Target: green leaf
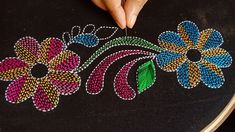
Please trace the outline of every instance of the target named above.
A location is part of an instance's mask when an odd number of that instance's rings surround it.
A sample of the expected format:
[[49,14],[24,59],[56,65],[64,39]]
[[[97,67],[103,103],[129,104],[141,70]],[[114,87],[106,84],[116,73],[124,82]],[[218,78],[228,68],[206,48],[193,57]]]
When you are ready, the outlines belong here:
[[141,93],[152,86],[154,83],[156,79],[156,72],[154,63],[151,59],[151,61],[146,62],[140,66],[138,67],[137,72],[137,79],[138,93]]

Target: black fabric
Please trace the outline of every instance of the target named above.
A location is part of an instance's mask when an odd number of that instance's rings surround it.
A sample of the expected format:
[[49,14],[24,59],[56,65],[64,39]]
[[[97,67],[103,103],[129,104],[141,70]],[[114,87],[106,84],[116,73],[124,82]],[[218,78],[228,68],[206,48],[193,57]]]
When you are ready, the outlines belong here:
[[[223,69],[226,81],[222,88],[217,90],[211,90],[201,83],[196,88],[189,90],[182,88],[177,81],[176,73],[168,73],[157,68],[157,81],[150,89],[139,95],[132,101],[124,101],[118,98],[114,92],[112,82],[115,75],[125,62],[132,58],[127,58],[111,66],[107,73],[104,90],[100,94],[93,96],[86,93],[85,88],[85,82],[92,70],[104,56],[119,50],[130,48],[125,46],[112,49],[97,59],[88,70],[81,73],[82,81],[82,85],[79,91],[73,95],[69,96],[61,96],[59,104],[55,110],[45,113],[39,111],[34,108],[31,99],[16,105],[11,104],[5,101],[4,92],[10,82],[0,82],[0,132],[20,132],[55,131],[60,132],[64,131],[68,132],[73,131],[122,131],[126,132],[149,131],[185,131],[196,132],[202,129],[212,121],[222,110],[230,100],[235,91],[234,87],[235,83],[235,66],[234,62],[230,68]],[[24,36],[31,36],[40,41],[48,37],[56,37],[61,38],[62,33],[66,31],[70,31],[72,26],[77,25],[84,26],[89,23],[93,23],[98,27],[102,25],[112,26],[116,26],[111,17],[105,12],[97,8],[88,0],[2,0],[0,4],[0,50],[0,59],[11,56],[15,56],[14,49],[14,43],[20,38]],[[163,32],[168,30],[175,31],[178,24],[184,20],[190,20],[196,23],[201,30],[209,28],[213,28],[221,32],[225,41],[222,47],[231,53],[235,59],[235,34],[234,29],[235,17],[233,12],[235,7],[233,0],[206,0],[202,1],[190,0],[149,0],[149,1],[140,15],[134,29],[128,31],[128,35],[133,36],[138,36],[156,44],[158,35]],[[96,47],[91,49],[76,45],[68,47],[79,54],[82,59],[82,63],[96,50],[107,41],[103,41]],[[137,66],[131,72],[129,78],[132,86],[135,86],[135,73]],[[125,31],[119,30],[113,38],[125,35]]]

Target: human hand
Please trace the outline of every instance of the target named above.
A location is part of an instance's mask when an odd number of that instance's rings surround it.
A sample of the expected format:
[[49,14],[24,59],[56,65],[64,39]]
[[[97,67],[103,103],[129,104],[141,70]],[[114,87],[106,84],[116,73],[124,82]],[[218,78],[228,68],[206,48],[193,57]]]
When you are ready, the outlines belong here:
[[111,0],[92,0],[92,2],[100,8],[106,11],[108,11],[119,26],[119,27],[123,29],[127,27],[132,28],[133,28],[134,25],[136,21],[138,15],[141,10],[145,4],[148,0]]

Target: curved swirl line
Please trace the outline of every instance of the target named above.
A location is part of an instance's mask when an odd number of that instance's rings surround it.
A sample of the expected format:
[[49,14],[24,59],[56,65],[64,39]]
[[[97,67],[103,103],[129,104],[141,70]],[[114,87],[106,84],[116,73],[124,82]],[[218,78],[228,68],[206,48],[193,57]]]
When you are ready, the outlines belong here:
[[105,74],[107,70],[111,65],[112,64],[116,61],[127,56],[134,55],[147,55],[149,56],[153,54],[150,52],[145,51],[141,50],[123,50],[118,52],[117,52],[110,55],[103,59],[96,67],[92,72],[89,77],[86,83],[86,89],[87,93],[94,95],[95,95],[101,92],[103,88],[104,84],[104,82]]
[[87,60],[77,69],[77,72],[80,72],[84,70],[97,58],[103,53],[109,49],[113,47],[126,45],[131,46],[136,46],[144,48],[153,50],[157,52],[159,52],[163,51],[163,49],[156,45],[152,43],[141,38],[128,36],[124,36],[126,37],[120,37],[112,40],[108,42],[100,48]]

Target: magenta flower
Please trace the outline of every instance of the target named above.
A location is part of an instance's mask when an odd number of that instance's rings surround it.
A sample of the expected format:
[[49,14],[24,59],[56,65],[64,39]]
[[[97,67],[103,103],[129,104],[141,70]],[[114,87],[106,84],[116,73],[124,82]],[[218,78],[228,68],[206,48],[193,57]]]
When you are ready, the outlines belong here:
[[38,110],[43,111],[49,111],[55,108],[58,104],[60,95],[70,95],[74,93],[79,89],[81,82],[80,77],[73,72],[79,65],[80,61],[80,57],[75,53],[68,50],[64,50],[64,43],[60,39],[54,38],[48,38],[43,41],[40,46],[37,40],[31,37],[24,37],[16,42],[15,46],[15,50],[17,57],[10,57],[3,60],[0,64],[0,79],[6,81],[12,81],[9,85],[5,93],[6,101],[13,103],[20,103],[32,97],[34,105]]

